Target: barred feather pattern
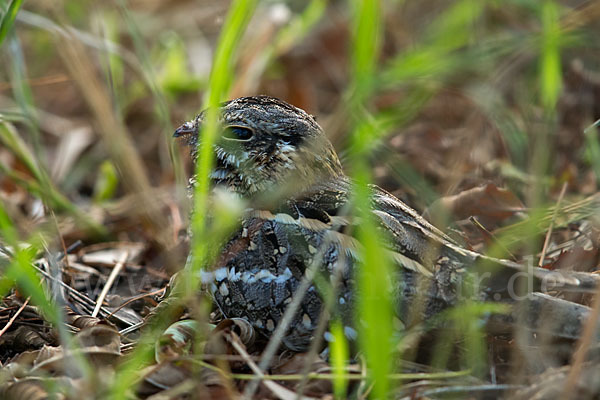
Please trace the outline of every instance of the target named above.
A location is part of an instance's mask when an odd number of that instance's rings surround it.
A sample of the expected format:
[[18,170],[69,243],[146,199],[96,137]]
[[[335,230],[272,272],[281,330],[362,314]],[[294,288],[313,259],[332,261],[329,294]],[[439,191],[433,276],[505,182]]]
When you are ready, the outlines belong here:
[[[241,140],[223,138],[214,145],[216,164],[211,176],[215,184],[253,202],[257,198],[275,198],[279,200],[249,210],[214,266],[203,273],[203,281],[208,285],[216,303],[226,317],[246,318],[265,338],[271,335],[297,290],[308,268],[316,262],[320,275],[330,282],[337,273],[335,311],[345,323],[345,333],[351,340],[356,338],[357,327],[353,311],[355,300],[355,268],[360,259],[360,244],[352,235],[353,227],[361,221],[349,214],[353,182],[344,174],[335,151],[314,118],[302,110],[272,97],[256,96],[233,100],[222,105],[220,122],[223,127],[234,126],[249,129],[252,135]],[[398,318],[406,326],[429,318],[458,302],[465,292],[477,300],[513,301],[506,288],[516,274],[524,274],[534,279],[534,290],[540,290],[540,283],[552,272],[537,268],[529,268],[514,262],[490,258],[463,248],[391,194],[376,186],[372,186],[372,211],[387,242],[388,257],[396,263],[397,285],[394,289]],[[322,294],[313,283],[303,297],[301,304],[289,326],[282,342],[291,350],[302,351],[310,345],[323,308]],[[555,275],[546,290],[555,288],[594,291],[599,277],[582,273]],[[204,113],[177,129],[175,134],[191,147],[192,159],[197,159],[196,149]],[[569,336],[582,323],[578,313],[574,322],[563,324]],[[545,301],[564,308],[563,304],[544,297]],[[479,276],[477,287],[472,287],[474,273]]]

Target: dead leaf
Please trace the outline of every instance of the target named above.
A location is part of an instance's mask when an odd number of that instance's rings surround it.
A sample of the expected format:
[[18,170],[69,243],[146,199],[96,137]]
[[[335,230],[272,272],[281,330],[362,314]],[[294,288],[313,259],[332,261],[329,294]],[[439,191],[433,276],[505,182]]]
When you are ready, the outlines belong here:
[[502,221],[520,212],[524,212],[525,208],[522,202],[508,189],[500,188],[490,183],[486,185],[473,188],[454,195],[441,198],[432,204],[426,211],[424,215],[429,218],[441,215],[452,215],[455,220],[462,220],[472,216],[477,217],[483,225],[490,229]]

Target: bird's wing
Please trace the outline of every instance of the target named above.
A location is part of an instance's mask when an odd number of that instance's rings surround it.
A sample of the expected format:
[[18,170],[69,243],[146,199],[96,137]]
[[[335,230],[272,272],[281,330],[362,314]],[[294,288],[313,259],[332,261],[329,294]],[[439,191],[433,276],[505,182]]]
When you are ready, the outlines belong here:
[[[399,265],[428,277],[432,277],[441,270],[461,271],[465,268],[471,272],[484,274],[488,272],[499,278],[490,283],[490,292],[503,291],[508,281],[514,278],[515,274],[527,274],[534,278],[534,290],[548,290],[557,289],[583,291],[595,290],[600,278],[594,274],[551,271],[506,260],[492,258],[464,248],[421,216],[413,209],[391,194],[372,184],[372,212],[376,217],[384,234],[389,239],[386,243],[389,257]],[[289,222],[300,221],[305,226],[313,225],[336,232],[332,242],[352,247],[351,254],[356,258],[360,244],[353,238],[344,238],[352,233],[352,226],[359,224],[360,220],[348,214],[352,212],[352,208],[349,204],[352,196],[352,181],[345,177],[319,183],[293,202],[298,220],[291,216]]]
[[[417,212],[389,193],[372,184],[372,197],[371,206],[373,214],[380,225],[383,236],[389,239],[386,243],[389,249],[393,259],[421,263],[423,267],[416,268],[423,272],[431,270],[438,255],[432,250],[451,245],[460,248],[453,240],[418,214]],[[293,219],[302,220],[305,225],[307,220],[316,220],[322,222],[326,228],[348,234],[352,234],[352,229],[348,228],[361,223],[360,219],[353,215],[353,210],[350,204],[352,196],[353,184],[349,178],[345,177],[336,178],[318,183],[291,201],[287,203],[283,212],[291,215]],[[456,256],[464,256],[459,252]]]

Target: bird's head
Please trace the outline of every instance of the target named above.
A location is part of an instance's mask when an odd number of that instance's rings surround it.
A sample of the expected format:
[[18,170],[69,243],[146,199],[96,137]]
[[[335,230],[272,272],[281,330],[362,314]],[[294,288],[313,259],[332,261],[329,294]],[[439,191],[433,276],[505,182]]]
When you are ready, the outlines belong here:
[[[215,157],[215,166],[210,177],[215,184],[224,186],[228,189],[244,197],[250,196],[286,185],[292,185],[300,191],[320,179],[343,174],[340,162],[331,144],[314,118],[302,110],[276,98],[265,96],[254,96],[235,99],[221,105],[219,122],[220,133],[214,145]],[[173,135],[182,139],[191,149],[192,159],[196,161],[198,154],[199,132],[205,116],[204,111],[193,120],[182,124]]]

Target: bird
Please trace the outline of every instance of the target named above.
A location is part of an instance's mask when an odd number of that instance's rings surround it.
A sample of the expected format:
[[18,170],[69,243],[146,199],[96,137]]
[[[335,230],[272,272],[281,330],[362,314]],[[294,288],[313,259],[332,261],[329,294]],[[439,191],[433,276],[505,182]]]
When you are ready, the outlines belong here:
[[[250,206],[236,231],[224,246],[218,259],[203,275],[202,281],[209,287],[215,302],[225,318],[245,318],[264,338],[272,335],[311,265],[316,265],[317,273],[327,278],[338,277],[335,292],[335,307],[344,322],[344,332],[349,339],[356,340],[357,330],[354,308],[357,300],[356,270],[360,260],[361,243],[352,235],[353,229],[360,221],[352,206],[354,183],[345,173],[336,151],[315,118],[303,110],[274,97],[262,95],[234,99],[221,104],[219,111],[220,133],[214,145],[215,164],[210,176],[213,185],[247,201]],[[583,291],[594,291],[599,277],[583,273],[558,274],[541,268],[525,266],[512,261],[492,258],[466,249],[393,195],[375,185],[370,185],[370,212],[385,237],[385,252],[393,262],[396,286],[393,294],[398,318],[407,326],[414,320],[426,320],[458,303],[469,274],[477,273],[488,278],[480,283],[474,294],[478,301],[512,301],[510,283],[515,284],[515,276],[530,276],[535,282],[534,290],[539,290],[543,283],[548,291],[556,288]],[[283,338],[284,346],[293,351],[305,351],[312,342],[324,305],[324,298],[313,282],[305,292]],[[173,135],[189,147],[192,161],[197,162],[201,130],[206,111],[176,129]],[[579,327],[564,328],[559,335],[578,335]],[[540,293],[537,299],[545,304],[560,300]],[[416,300],[422,302],[417,311],[414,306]],[[193,176],[189,183],[193,187],[195,180]]]

